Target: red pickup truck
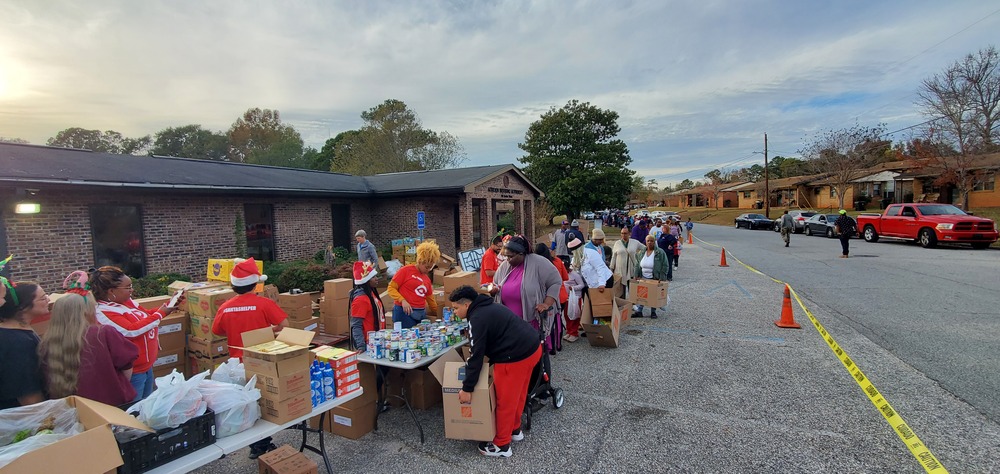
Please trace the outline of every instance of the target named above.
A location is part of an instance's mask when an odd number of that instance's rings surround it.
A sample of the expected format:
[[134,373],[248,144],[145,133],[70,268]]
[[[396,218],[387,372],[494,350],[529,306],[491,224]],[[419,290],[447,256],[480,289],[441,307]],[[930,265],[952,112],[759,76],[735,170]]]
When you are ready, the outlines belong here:
[[857,221],[863,237],[868,242],[876,242],[882,237],[911,240],[919,243],[926,248],[935,247],[939,242],[952,243],[969,243],[974,249],[986,249],[999,238],[995,222],[989,219],[973,216],[952,205],[932,203],[904,203],[888,205],[883,214],[862,214],[858,216]]

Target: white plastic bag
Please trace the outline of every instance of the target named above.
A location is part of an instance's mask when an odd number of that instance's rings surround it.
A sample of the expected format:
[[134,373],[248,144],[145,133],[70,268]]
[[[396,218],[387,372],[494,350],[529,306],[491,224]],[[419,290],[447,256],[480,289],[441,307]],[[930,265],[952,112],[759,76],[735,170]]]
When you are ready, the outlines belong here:
[[[76,410],[64,398],[0,411],[0,468],[26,453],[57,442],[83,432],[84,428],[79,421]],[[15,443],[15,437],[21,432],[29,437]],[[38,433],[41,428],[51,429],[51,434],[46,432]]]
[[260,390],[255,387],[256,381],[256,374],[244,386],[210,380],[202,381],[198,387],[210,409],[215,413],[217,437],[222,438],[247,430],[254,425],[261,415],[257,401],[260,397]]
[[574,321],[579,320],[581,316],[581,303],[580,298],[576,291],[571,289],[570,294],[568,301],[567,316],[568,319]]
[[129,408],[128,413],[138,412],[137,418],[151,428],[157,430],[168,428],[174,428],[206,412],[207,405],[197,387],[199,383],[208,377],[208,371],[195,375],[189,380],[185,380],[183,375],[174,370],[170,374],[155,379],[156,390],[148,397]]
[[403,263],[396,259],[395,259],[385,262],[387,267],[386,274],[391,279],[395,274],[398,271],[403,267]]
[[[224,363],[217,367],[211,375],[211,380],[221,382],[239,385],[245,385],[247,381],[244,364],[240,362],[239,358],[230,358]],[[210,406],[211,409],[216,410]]]

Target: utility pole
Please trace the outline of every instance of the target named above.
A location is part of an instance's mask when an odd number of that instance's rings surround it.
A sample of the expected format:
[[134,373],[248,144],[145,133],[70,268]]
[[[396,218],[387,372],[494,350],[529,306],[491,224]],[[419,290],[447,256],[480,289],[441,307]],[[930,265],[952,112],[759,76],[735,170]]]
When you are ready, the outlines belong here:
[[764,201],[765,213],[765,217],[770,218],[769,213],[769,182],[768,159],[767,134],[765,132],[764,137],[764,165],[765,190]]

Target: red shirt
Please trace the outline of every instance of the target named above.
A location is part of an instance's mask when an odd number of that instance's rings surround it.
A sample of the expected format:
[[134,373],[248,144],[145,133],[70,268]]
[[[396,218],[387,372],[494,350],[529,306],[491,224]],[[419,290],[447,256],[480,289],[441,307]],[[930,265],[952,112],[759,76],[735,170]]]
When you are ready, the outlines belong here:
[[497,253],[492,250],[492,248],[488,248],[484,253],[481,265],[480,274],[481,272],[481,279],[480,284],[483,285],[493,282],[493,277],[486,274],[487,270],[495,272],[498,268],[499,262]]
[[97,325],[89,327],[86,334],[84,346],[81,351],[76,394],[86,398],[114,406],[122,405],[132,401],[135,397],[136,393],[129,380],[122,371],[133,368],[133,363],[138,355],[137,347],[110,326]]
[[149,371],[158,356],[159,347],[158,334],[158,327],[163,316],[159,311],[147,310],[138,306],[133,299],[129,299],[125,304],[103,301],[98,301],[96,317],[100,324],[111,326],[128,339],[138,348],[138,357],[134,363],[133,368],[134,373],[139,374]]
[[420,272],[414,264],[403,266],[393,277],[393,281],[397,284],[400,295],[410,304],[412,308],[421,309],[427,307],[427,299],[428,295],[432,295],[432,282],[429,276]]
[[[569,280],[569,275],[561,258],[555,258],[551,260],[559,273],[561,278],[564,282]],[[560,298],[559,302],[564,303],[568,301],[568,292],[565,285],[560,285]]]
[[228,338],[230,357],[238,357],[242,360],[243,350],[235,347],[243,347],[242,334],[248,331],[278,325],[287,318],[287,314],[274,301],[252,293],[246,293],[227,300],[220,306],[212,327],[212,333]]
[[381,299],[376,296],[374,299],[378,314],[377,318],[372,314],[373,310],[371,301],[367,295],[363,293],[353,298],[351,302],[350,313],[351,317],[361,319],[363,323],[363,330],[365,343],[368,343],[368,332],[378,330],[385,328],[385,314]]

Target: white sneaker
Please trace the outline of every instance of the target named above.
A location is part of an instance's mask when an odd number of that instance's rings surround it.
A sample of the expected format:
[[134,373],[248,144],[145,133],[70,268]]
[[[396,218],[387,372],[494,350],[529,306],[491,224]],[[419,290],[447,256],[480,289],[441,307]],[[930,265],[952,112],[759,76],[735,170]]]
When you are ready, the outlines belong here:
[[481,442],[479,445],[479,451],[486,456],[497,457],[510,457],[512,453],[510,445],[499,447],[490,442]]
[[511,440],[514,441],[521,441],[525,438],[524,434],[522,430],[519,429],[511,433]]

